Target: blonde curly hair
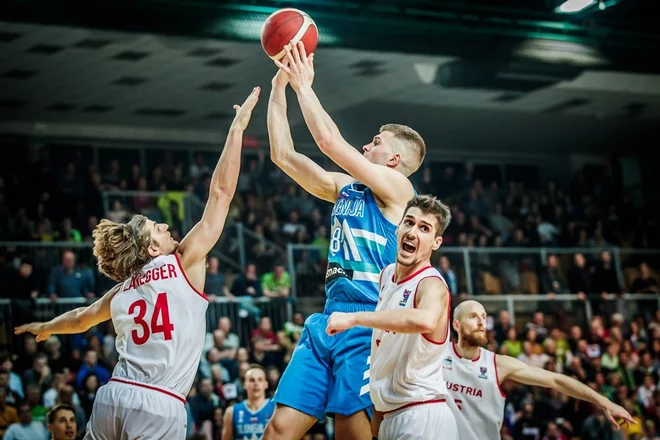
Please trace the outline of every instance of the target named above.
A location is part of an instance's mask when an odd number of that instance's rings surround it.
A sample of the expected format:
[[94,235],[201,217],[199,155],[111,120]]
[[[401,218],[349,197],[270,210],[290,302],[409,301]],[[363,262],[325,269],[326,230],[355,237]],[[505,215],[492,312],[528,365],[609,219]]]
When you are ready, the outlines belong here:
[[93,231],[94,244],[93,253],[96,258],[99,271],[116,282],[121,282],[141,271],[142,267],[152,259],[147,248],[153,243],[150,231],[146,228],[147,218],[142,215],[136,215],[127,223],[117,223],[103,218]]

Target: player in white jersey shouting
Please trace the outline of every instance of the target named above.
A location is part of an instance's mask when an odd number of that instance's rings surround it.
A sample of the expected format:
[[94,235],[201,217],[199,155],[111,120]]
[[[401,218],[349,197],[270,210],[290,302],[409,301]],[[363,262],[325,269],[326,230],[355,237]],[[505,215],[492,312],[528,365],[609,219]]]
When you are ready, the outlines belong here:
[[441,246],[443,233],[452,218],[449,209],[433,196],[421,195],[409,201],[397,231],[397,253],[396,264],[389,265],[380,274],[378,305],[375,312],[333,313],[328,322],[326,332],[331,335],[356,326],[373,328],[370,363],[370,393],[375,409],[372,421],[372,435],[382,440],[405,440],[439,438],[440,432],[444,440],[458,439],[457,429],[452,414],[445,404],[447,392],[440,367],[449,338],[450,326],[450,293],[440,274],[430,263],[431,254]]
[[102,220],[94,231],[94,251],[100,272],[120,283],[92,305],[72,310],[46,323],[30,323],[14,329],[16,334],[27,332],[37,335],[37,341],[44,341],[52,334],[79,334],[100,323],[111,319],[117,334],[116,345],[119,358],[109,383],[98,390],[85,439],[134,439],[138,438],[185,439],[186,429],[185,399],[193,383],[204,345],[208,300],[203,291],[206,268],[206,257],[221,235],[229,207],[236,188],[240,166],[243,135],[258,99],[260,89],[256,87],[241,107],[235,104],[236,114],[228,134],[224,148],[211,180],[208,200],[201,219],[180,243],[173,240],[166,224],[160,224],[138,214],[125,224]]
[[453,328],[458,334],[458,343],[450,347],[442,362],[443,374],[451,400],[448,405],[454,414],[458,428],[460,440],[479,440],[500,438],[500,431],[504,415],[505,396],[500,387],[501,383],[507,379],[523,384],[555,389],[571,397],[590,402],[603,410],[607,417],[617,430],[620,426],[616,419],[622,419],[627,424],[635,422],[627,411],[573,378],[536,367],[532,367],[510,356],[498,355],[481,347],[487,343],[486,330],[486,321],[487,315],[483,305],[476,301],[468,300],[458,305],[454,311]]

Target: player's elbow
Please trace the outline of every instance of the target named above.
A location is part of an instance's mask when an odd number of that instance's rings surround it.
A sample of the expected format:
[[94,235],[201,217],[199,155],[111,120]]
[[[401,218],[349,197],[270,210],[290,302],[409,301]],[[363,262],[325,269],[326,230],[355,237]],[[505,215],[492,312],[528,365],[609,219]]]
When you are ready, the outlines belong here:
[[215,204],[226,206],[233,199],[236,189],[235,185],[226,184],[222,184],[215,188],[211,189],[209,195],[209,201]]
[[323,153],[327,155],[332,153],[334,145],[336,145],[335,136],[330,130],[320,132],[317,136],[315,140],[319,148]]
[[437,319],[431,314],[420,310],[414,317],[411,321],[411,327],[413,327],[415,332],[424,334],[434,331],[437,325]]

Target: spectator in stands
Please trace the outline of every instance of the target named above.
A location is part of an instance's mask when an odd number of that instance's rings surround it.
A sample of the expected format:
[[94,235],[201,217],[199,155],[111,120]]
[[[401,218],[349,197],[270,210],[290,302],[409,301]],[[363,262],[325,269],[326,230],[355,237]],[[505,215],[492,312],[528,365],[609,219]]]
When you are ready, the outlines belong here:
[[256,266],[253,262],[246,265],[245,272],[237,276],[232,286],[231,291],[232,294],[238,297],[262,297],[261,283],[260,283],[257,275]]
[[581,440],[616,440],[614,429],[603,413],[597,412],[586,419],[582,426]]
[[548,334],[548,330],[545,326],[545,316],[543,312],[537,310],[533,316],[533,320],[529,322],[524,326],[527,331],[531,329],[535,330],[536,336],[536,342],[540,343],[546,338]]
[[258,328],[254,329],[250,336],[250,343],[253,350],[254,360],[261,365],[266,367],[272,364],[277,365],[281,365],[282,355],[282,348],[279,344],[277,335],[273,329],[270,317],[265,316],[261,318]]
[[30,405],[31,409],[32,420],[39,422],[44,422],[46,415],[47,411],[46,407],[42,403],[42,398],[41,394],[42,390],[40,386],[36,384],[30,384],[27,388],[27,397],[26,402]]
[[547,265],[541,276],[541,288],[543,293],[550,294],[559,294],[568,293],[568,283],[559,266],[559,261],[556,255],[550,254],[547,258]]
[[621,287],[619,283],[615,269],[612,263],[611,253],[608,251],[603,251],[601,254],[601,260],[594,270],[592,277],[592,285],[595,292],[602,293],[621,293]]
[[77,243],[82,242],[82,236],[79,230],[74,228],[72,222],[71,218],[67,217],[62,220],[60,230],[58,236],[58,241],[76,242]]
[[518,333],[516,328],[512,326],[508,329],[507,334],[507,338],[502,344],[502,348],[507,351],[505,353],[512,357],[518,358],[522,351],[523,350],[522,343],[518,338]]
[[8,388],[14,392],[18,395],[20,399],[23,399],[25,395],[24,394],[23,383],[21,377],[13,371],[14,366],[11,355],[5,352],[0,355],[0,370],[4,373],[8,374]]
[[94,280],[90,271],[84,270],[76,267],[76,255],[71,251],[68,250],[62,253],[62,265],[54,267],[51,271],[48,286],[48,293],[53,301],[59,297],[70,298],[83,297],[94,298]]
[[19,422],[9,426],[5,432],[3,440],[47,440],[50,436],[43,422],[32,421],[32,412],[29,404],[27,402],[19,405],[18,410],[18,414]]
[[219,271],[219,259],[213,256],[208,258],[208,264],[206,274],[204,290],[207,295],[212,296],[223,296],[232,299],[233,296],[225,284],[225,274]]
[[47,415],[47,429],[52,435],[52,440],[74,440],[76,437],[77,427],[74,408],[71,405],[61,404],[52,408]]
[[213,384],[211,379],[207,378],[204,378],[199,381],[197,394],[189,400],[194,422],[198,429],[200,428],[205,421],[211,421],[212,419],[215,408],[219,407],[221,403],[219,396],[213,392]]
[[48,358],[45,354],[39,353],[34,359],[32,368],[27,370],[24,375],[24,384],[27,388],[31,385],[37,385],[41,391],[48,388],[52,380],[52,373],[48,363]]
[[647,263],[642,262],[639,267],[640,276],[635,279],[631,287],[631,291],[634,293],[660,293],[660,289],[658,287],[658,281],[653,277],[651,275],[650,269]]
[[450,267],[450,263],[448,258],[444,255],[440,257],[440,266],[438,270],[444,279],[448,286],[450,292],[452,296],[457,296],[459,293],[458,280],[456,275],[454,271]]
[[494,324],[495,339],[499,347],[503,342],[504,342],[511,327],[511,320],[510,315],[508,310],[503,309],[499,311],[497,320]]
[[19,420],[17,410],[13,406],[9,406],[7,400],[7,392],[5,387],[0,386],[0,438],[4,438],[3,437],[8,427],[13,424],[19,423]]
[[99,382],[99,377],[93,373],[88,373],[85,377],[82,389],[79,394],[80,398],[80,404],[83,409],[88,420],[91,416],[93,405],[96,395],[98,389],[100,385]]
[[285,270],[284,265],[279,263],[274,266],[272,273],[271,271],[263,275],[261,282],[261,286],[264,296],[271,298],[286,298],[289,296],[291,284],[291,280],[289,275]]
[[76,376],[76,385],[77,389],[83,389],[83,385],[88,375],[95,374],[98,378],[101,385],[106,384],[110,378],[110,374],[108,370],[98,364],[98,353],[92,350],[88,350],[85,354],[83,363]]

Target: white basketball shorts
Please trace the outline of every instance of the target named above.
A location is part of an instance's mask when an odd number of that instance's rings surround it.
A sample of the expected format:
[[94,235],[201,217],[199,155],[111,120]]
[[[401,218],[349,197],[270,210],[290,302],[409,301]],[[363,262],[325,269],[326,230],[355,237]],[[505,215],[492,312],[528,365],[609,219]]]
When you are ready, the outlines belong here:
[[410,406],[385,414],[380,426],[378,440],[433,440],[437,439],[448,440],[459,440],[458,431],[454,417],[444,401],[435,403],[424,403]]

